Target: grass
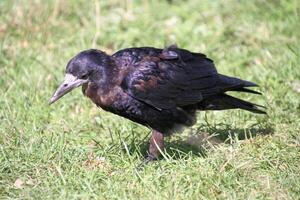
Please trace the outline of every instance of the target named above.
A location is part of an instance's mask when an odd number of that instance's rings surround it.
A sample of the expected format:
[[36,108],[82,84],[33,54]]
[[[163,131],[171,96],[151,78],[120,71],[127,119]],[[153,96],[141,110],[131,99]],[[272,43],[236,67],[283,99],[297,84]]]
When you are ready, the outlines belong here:
[[[2,0],[0,4],[0,130],[0,199],[299,199],[300,193],[300,47],[299,4],[298,0],[274,1],[261,0],[247,1],[230,0],[226,1],[160,1],[156,0],[132,1],[72,1],[54,0],[50,1]],[[149,130],[134,123],[97,108],[87,99],[83,97],[79,89],[50,107],[47,103],[52,93],[62,79],[67,61],[79,51],[90,48],[99,48],[111,53],[119,49],[134,46],[152,46],[161,47],[175,42],[182,48],[203,52],[215,60],[219,72],[253,81],[259,84],[264,96],[244,95],[243,98],[268,106],[268,116],[257,115],[243,111],[205,112],[199,113],[197,124],[183,133],[167,139],[167,147],[161,160],[148,165],[142,170],[136,169],[146,151]]]

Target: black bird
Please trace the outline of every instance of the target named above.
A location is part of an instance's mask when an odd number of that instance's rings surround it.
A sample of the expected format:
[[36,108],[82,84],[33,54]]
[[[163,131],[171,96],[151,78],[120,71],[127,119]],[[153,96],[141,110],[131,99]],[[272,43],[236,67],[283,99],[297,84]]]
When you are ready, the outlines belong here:
[[147,159],[152,160],[157,158],[164,147],[164,136],[168,136],[175,130],[181,127],[190,126],[196,122],[196,110],[212,110],[241,109],[260,114],[266,113],[258,107],[265,107],[236,98],[225,93],[228,91],[233,91],[257,94],[262,94],[246,87],[258,86],[254,83],[223,75],[218,73],[212,60],[208,58],[204,54],[191,52],[187,50],[178,48],[174,45],[162,49],[149,47],[131,48],[123,49],[111,55],[99,50],[93,49],[82,51],[69,61],[67,65],[65,79],[56,91],[50,101],[50,105],[73,89],[82,85],[82,90],[83,94],[90,98],[95,104],[105,110],[126,118],[148,127],[152,128],[152,134]]

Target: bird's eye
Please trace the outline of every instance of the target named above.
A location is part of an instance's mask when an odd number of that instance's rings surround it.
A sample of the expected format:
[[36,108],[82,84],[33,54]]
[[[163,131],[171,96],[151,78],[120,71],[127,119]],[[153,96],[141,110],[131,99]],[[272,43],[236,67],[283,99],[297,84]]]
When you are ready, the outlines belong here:
[[81,76],[80,79],[87,79],[88,78],[88,74],[85,74]]

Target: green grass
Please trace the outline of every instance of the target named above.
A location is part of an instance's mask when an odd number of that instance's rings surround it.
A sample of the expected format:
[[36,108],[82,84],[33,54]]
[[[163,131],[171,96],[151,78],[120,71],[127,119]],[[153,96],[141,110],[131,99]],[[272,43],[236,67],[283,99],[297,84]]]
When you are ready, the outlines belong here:
[[[0,199],[267,199],[300,199],[300,77],[300,7],[298,0],[210,1],[147,1],[74,1],[55,0],[51,1],[19,1],[1,0],[0,5],[0,192]],[[67,61],[78,52],[92,47],[102,49],[110,53],[122,48],[134,46],[152,46],[161,47],[176,42],[180,47],[203,52],[215,61],[219,72],[243,78],[258,83],[265,96],[243,95],[245,99],[268,106],[268,116],[257,115],[243,111],[205,112],[199,113],[197,124],[183,133],[167,139],[167,148],[161,161],[149,164],[142,170],[136,169],[146,151],[149,134],[149,130],[134,123],[99,109],[87,99],[83,97],[80,88],[50,107],[47,103],[51,95],[62,79]]]

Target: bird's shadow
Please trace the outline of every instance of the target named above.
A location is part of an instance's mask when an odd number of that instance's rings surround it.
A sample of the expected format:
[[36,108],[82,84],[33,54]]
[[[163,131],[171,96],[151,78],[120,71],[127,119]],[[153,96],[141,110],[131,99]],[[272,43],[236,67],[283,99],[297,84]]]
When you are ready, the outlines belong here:
[[[181,159],[187,155],[199,156],[200,157],[205,157],[208,149],[214,148],[221,144],[230,144],[235,142],[239,140],[244,140],[251,139],[258,136],[271,135],[274,131],[271,126],[251,126],[253,127],[243,129],[239,128],[234,128],[229,125],[221,128],[213,127],[209,127],[201,128],[190,130],[187,134],[170,137],[165,141],[165,148],[164,152],[166,156],[176,160],[177,159]],[[135,142],[131,142],[128,147],[132,154],[137,152],[143,155],[147,155],[147,152],[149,144],[148,139],[151,135],[149,133],[148,136],[140,140],[135,140]]]

